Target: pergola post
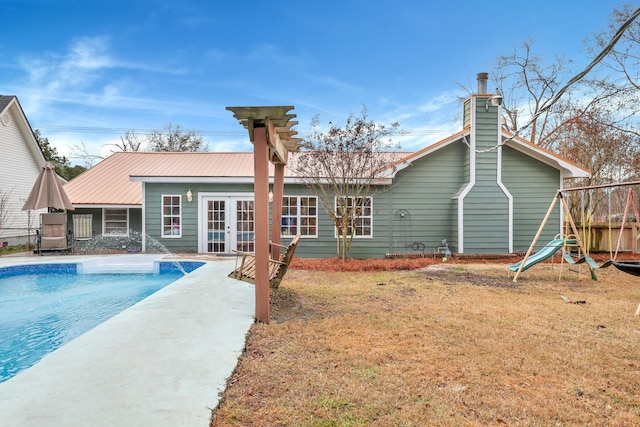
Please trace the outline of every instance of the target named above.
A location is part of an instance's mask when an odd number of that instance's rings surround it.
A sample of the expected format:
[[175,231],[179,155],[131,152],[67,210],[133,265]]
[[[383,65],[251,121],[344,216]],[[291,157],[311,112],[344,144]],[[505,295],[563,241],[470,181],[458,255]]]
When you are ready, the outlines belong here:
[[282,209],[283,201],[284,173],[284,164],[278,164],[280,163],[274,165],[273,197],[272,208],[272,226],[271,224],[272,234],[271,239],[275,245],[273,246],[272,253],[272,257],[276,260],[280,252],[278,246],[281,242]]
[[[290,128],[298,122],[290,121],[296,114],[287,114],[294,106],[277,106],[273,107],[227,107],[248,131],[250,140],[254,146],[255,255],[255,317],[259,322],[269,323],[270,317],[269,248],[269,238],[270,234],[273,241],[280,242],[280,227],[284,178],[284,167],[287,161],[288,152],[298,150],[300,139],[292,136],[298,133]],[[274,215],[271,233],[269,231],[269,161],[275,165],[275,171],[273,193],[274,199],[273,203]]]
[[268,205],[269,181],[269,173],[268,168],[269,162],[265,128],[254,128],[254,203],[255,239],[255,276],[256,280],[255,299],[255,315],[257,320],[265,323],[269,323],[270,314],[269,275],[268,267],[269,261],[269,209]]

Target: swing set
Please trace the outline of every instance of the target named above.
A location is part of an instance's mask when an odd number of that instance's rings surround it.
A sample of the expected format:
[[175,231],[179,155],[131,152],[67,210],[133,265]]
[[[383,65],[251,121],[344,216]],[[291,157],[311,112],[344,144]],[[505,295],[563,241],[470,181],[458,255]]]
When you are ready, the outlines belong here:
[[[635,222],[639,217],[632,186],[640,185],[640,181],[618,183],[558,190],[523,260],[514,265],[509,266],[509,270],[516,272],[512,281],[516,282],[520,273],[535,264],[548,258],[561,249],[562,253],[562,261],[572,265],[587,263],[592,280],[598,280],[594,270],[608,267],[612,265],[622,272],[636,276],[640,276],[640,260],[619,260],[618,258],[626,223],[630,208],[633,208]],[[607,188],[611,189],[615,187],[628,187],[625,208],[615,249],[613,251],[612,237],[611,193],[609,191],[608,216],[609,251],[610,259],[599,265],[589,254],[588,250],[591,246],[591,227],[593,219],[591,213],[585,218],[585,210],[584,201],[581,208],[582,216],[582,234],[578,231],[566,200],[565,193],[580,191],[588,191]],[[537,253],[533,254],[537,242],[558,200],[561,201],[565,214],[565,234],[557,235],[555,239]],[[571,248],[577,248],[577,258],[572,257]],[[584,242],[587,242],[586,249]]]
[[[563,189],[558,190],[523,260],[516,264],[508,267],[510,271],[516,271],[513,281],[516,282],[520,273],[532,266],[552,256],[562,248],[562,260],[571,265],[586,263],[588,265],[592,280],[597,280],[595,270],[608,267],[612,265],[620,271],[635,276],[640,276],[640,260],[619,260],[618,256],[630,208],[633,208],[634,222],[633,245],[635,249],[638,240],[637,223],[640,220],[632,186],[640,185],[640,181]],[[585,249],[584,240],[588,243],[587,248],[591,248],[591,236],[592,214],[590,209],[586,219],[584,201],[581,207],[582,217],[582,239],[572,217],[564,193],[569,193],[579,191],[595,190],[605,188],[611,189],[617,187],[628,187],[626,202],[616,246],[613,252],[612,245],[611,191],[609,191],[608,214],[609,260],[600,265],[589,256],[589,252]],[[538,240],[558,200],[561,200],[565,215],[565,233],[571,228],[572,235],[557,235],[555,239],[534,255],[532,254]],[[572,247],[577,248],[577,259],[573,258],[570,249]],[[640,304],[634,315],[640,316]]]

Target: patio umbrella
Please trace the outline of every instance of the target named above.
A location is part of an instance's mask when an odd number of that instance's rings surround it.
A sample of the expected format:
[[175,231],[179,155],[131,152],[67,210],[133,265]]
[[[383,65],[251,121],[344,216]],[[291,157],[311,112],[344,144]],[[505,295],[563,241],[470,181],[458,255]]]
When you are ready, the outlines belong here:
[[55,167],[50,162],[46,162],[43,166],[41,172],[36,180],[32,189],[28,197],[23,206],[22,210],[34,210],[46,208],[61,210],[74,210],[74,209],[66,193],[63,188],[58,176],[55,171]]

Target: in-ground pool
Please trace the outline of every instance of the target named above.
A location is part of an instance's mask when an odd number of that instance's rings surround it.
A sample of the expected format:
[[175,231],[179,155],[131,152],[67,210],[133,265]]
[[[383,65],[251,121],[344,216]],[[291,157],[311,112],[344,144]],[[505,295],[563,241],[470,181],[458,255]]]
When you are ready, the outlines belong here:
[[[191,272],[205,263],[190,261],[170,262],[145,262],[131,263],[128,272],[123,262],[110,264],[103,258],[99,262],[36,264],[0,267],[0,382],[5,381],[39,361],[42,357],[169,284],[184,276],[183,270]],[[119,271],[119,273],[107,273],[103,271]]]

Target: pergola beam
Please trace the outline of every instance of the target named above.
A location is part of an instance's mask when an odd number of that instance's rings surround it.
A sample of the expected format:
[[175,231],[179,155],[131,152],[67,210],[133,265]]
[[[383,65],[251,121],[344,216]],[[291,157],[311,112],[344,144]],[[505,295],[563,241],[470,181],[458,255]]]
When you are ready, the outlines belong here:
[[293,137],[298,133],[290,128],[298,123],[291,120],[297,115],[288,113],[295,107],[291,106],[268,106],[266,107],[226,107],[249,133],[249,138],[254,146],[254,161],[255,235],[255,260],[256,264],[255,315],[257,320],[266,323],[270,321],[269,290],[269,204],[268,199],[269,185],[268,162],[275,164],[276,174],[274,178],[274,205],[273,223],[271,229],[271,240],[280,243],[280,220],[284,182],[283,178],[285,165],[288,159],[288,151],[298,151],[301,139]]

